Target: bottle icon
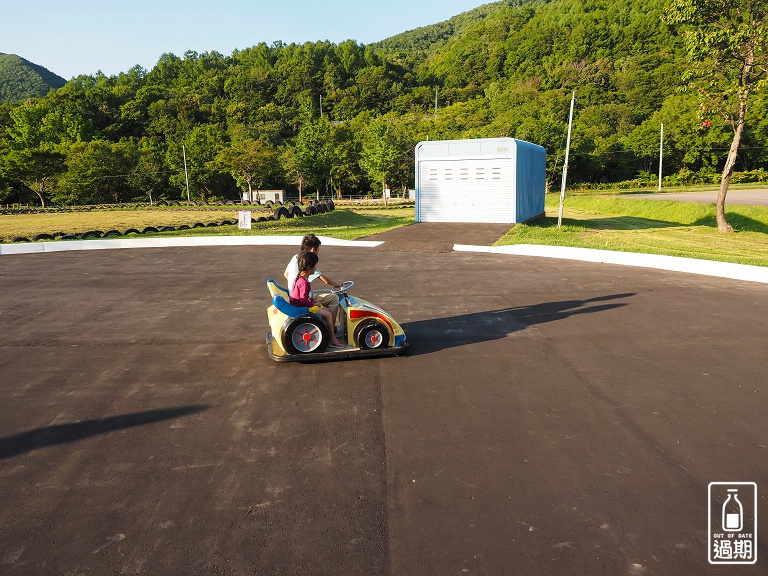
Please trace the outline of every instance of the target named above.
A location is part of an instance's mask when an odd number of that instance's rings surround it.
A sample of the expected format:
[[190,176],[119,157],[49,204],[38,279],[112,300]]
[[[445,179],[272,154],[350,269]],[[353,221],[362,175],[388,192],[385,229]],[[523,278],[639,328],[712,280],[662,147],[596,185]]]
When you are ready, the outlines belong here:
[[743,528],[743,508],[741,503],[738,498],[738,489],[727,489],[728,496],[722,507],[722,526],[724,532],[740,532]]

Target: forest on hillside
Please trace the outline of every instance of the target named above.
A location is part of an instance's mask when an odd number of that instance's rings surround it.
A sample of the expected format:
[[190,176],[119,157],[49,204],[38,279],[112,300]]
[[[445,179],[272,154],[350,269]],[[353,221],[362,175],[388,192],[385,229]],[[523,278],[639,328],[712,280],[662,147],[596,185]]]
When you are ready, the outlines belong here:
[[[399,191],[414,187],[413,147],[421,140],[511,136],[546,147],[549,186],[557,186],[563,161],[570,98],[575,89],[577,100],[568,173],[569,183],[590,186],[609,183],[635,187],[653,184],[658,169],[660,124],[664,124],[664,173],[667,184],[717,182],[733,134],[726,120],[701,104],[698,93],[683,88],[681,80],[686,64],[679,36],[661,21],[667,0],[503,0],[463,13],[450,20],[364,46],[354,41],[259,44],[227,56],[216,52],[163,55],[150,71],[137,66],[116,76],[81,75],[44,97],[0,105],[0,202],[29,202],[62,205],[186,198],[185,160],[192,200],[238,200],[246,190],[287,187],[293,195],[319,192],[322,196],[381,194],[384,187]],[[734,180],[768,180],[768,97],[764,91],[753,96]]]

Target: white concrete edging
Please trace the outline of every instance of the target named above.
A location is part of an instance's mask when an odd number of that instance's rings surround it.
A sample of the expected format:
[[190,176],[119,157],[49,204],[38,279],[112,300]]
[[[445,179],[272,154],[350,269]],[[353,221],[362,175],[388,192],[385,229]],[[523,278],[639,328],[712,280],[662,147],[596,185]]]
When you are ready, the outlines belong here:
[[[501,246],[479,246],[456,244],[453,249],[460,252],[476,252],[552,258],[641,267],[764,283],[768,283],[768,267],[755,266],[669,256],[592,249],[525,244]],[[0,255],[44,253],[66,251],[141,248],[223,246],[299,246],[303,236],[212,236],[155,238],[103,239],[38,242],[11,244],[0,244]],[[330,237],[319,236],[323,245],[330,246],[372,248],[385,243],[380,241],[343,240]]]
[[756,266],[660,255],[581,248],[523,244],[502,246],[476,246],[455,244],[453,250],[463,252],[478,252],[574,260],[589,262],[642,267],[756,282],[768,283],[768,267]]
[[[76,240],[21,243],[17,244],[0,244],[0,255],[9,254],[23,254],[86,250],[141,248],[174,247],[224,246],[279,245],[289,245],[300,246],[303,236],[201,236],[197,237],[187,237],[111,239]],[[319,236],[323,245],[330,246],[363,247],[374,247],[383,243],[378,241],[360,241],[342,240],[323,236]]]

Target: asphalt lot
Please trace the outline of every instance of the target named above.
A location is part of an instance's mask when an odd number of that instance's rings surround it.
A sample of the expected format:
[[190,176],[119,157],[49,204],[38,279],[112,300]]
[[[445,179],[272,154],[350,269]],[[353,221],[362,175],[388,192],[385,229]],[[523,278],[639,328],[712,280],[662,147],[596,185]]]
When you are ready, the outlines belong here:
[[762,511],[768,486],[768,421],[765,417],[768,292],[763,284],[628,267],[503,255],[451,252],[445,242],[491,243],[497,228],[429,228],[416,225],[391,233],[381,248],[322,248],[322,269],[333,277],[354,279],[354,292],[384,307],[403,323],[412,346],[408,357],[303,365],[273,363],[265,352],[267,277],[279,277],[294,248],[277,246],[133,249],[2,256],[0,268],[0,574],[327,574],[331,575],[556,574],[765,574],[768,558],[765,536],[759,536],[757,566],[710,566],[707,561],[707,485],[719,481],[756,481]]

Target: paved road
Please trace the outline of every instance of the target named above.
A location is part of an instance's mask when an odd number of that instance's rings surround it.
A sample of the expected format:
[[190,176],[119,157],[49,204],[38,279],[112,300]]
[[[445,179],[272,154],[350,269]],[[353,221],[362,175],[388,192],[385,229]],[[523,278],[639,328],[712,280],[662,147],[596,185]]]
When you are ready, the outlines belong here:
[[[632,198],[655,199],[708,203],[715,204],[718,192],[716,190],[705,192],[676,192],[632,195]],[[756,189],[752,190],[729,190],[726,199],[726,205],[730,204],[735,205],[760,205],[764,206],[768,205],[768,189]]]
[[[0,574],[234,574],[424,575],[463,574],[764,574],[768,553],[763,535],[758,566],[717,567],[707,564],[707,484],[714,481],[757,481],[762,505],[768,481],[765,351],[768,295],[764,285],[626,267],[443,251],[444,235],[468,234],[467,229],[418,225],[392,233],[390,249],[324,247],[321,257],[329,274],[356,280],[355,293],[371,298],[404,322],[413,347],[408,357],[308,365],[273,363],[265,352],[267,277],[278,276],[293,251],[290,247],[171,248],[2,256],[0,272]],[[477,231],[479,242],[499,233]]]

